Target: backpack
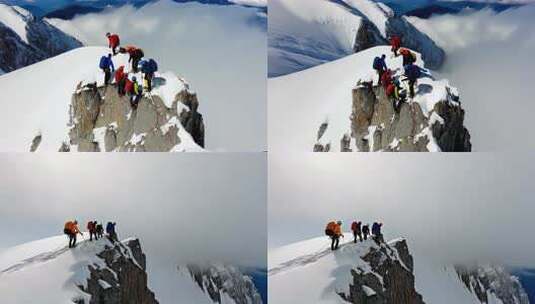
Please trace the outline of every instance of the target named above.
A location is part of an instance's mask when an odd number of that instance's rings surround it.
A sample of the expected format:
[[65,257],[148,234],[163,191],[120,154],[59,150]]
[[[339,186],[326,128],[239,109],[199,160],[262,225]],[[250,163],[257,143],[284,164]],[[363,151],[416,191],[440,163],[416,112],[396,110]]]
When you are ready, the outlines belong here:
[[357,222],[353,222],[351,226],[351,230],[354,231],[358,230],[357,229],[357,224],[358,226]]
[[325,234],[328,236],[333,236],[334,234],[334,228],[336,224],[335,222],[329,222],[326,227],[325,230]]
[[144,73],[149,73],[150,71],[150,67],[149,62],[145,60],[141,60],[138,65],[138,69],[139,69]]
[[108,62],[108,58],[106,56],[102,56],[100,60],[99,67],[102,69],[108,68],[109,64]]
[[377,70],[377,69],[381,69],[382,67],[381,58],[377,57],[376,56],[373,62],[373,68]]
[[150,72],[152,72],[153,73],[158,71],[158,67],[157,63],[154,59],[150,58],[152,59],[149,59],[148,63],[150,68]]

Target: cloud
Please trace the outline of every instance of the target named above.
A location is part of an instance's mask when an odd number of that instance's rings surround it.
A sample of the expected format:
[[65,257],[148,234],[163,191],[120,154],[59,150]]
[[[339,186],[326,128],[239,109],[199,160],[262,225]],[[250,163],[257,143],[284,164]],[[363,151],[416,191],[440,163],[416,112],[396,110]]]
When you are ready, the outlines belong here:
[[532,123],[532,114],[535,110],[530,82],[535,65],[533,58],[535,47],[535,33],[533,29],[535,25],[535,4],[498,13],[488,10],[473,12],[469,11],[457,16],[449,15],[439,16],[426,20],[411,18],[415,25],[436,40],[447,51],[447,60],[443,69],[439,71],[438,76],[450,79],[452,83],[460,89],[461,97],[466,113],[466,124],[471,133],[474,151],[526,151],[535,149],[535,141],[531,135]]
[[201,103],[200,110],[205,118],[207,148],[211,150],[238,151],[264,151],[266,146],[266,76],[267,72],[266,45],[267,18],[259,16],[258,9],[232,5],[208,5],[197,3],[177,3],[167,0],[148,4],[138,9],[131,6],[109,9],[97,14],[90,14],[77,17],[70,21],[55,20],[50,21],[63,30],[77,37],[88,45],[102,45],[107,43],[104,33],[109,32],[119,32],[122,44],[134,44],[143,48],[147,57],[155,58],[159,63],[160,70],[170,70],[184,77],[198,94]]
[[321,155],[311,154],[277,154],[270,156],[268,220],[269,248],[323,235],[324,226],[329,220],[342,219],[347,232],[351,221],[359,219],[365,222],[383,221],[386,238],[406,237],[413,252],[443,262],[458,262],[487,261],[504,263],[510,265],[535,266],[535,243],[530,242],[535,225],[532,219],[534,213],[532,177],[535,171],[531,153],[506,154],[379,154],[361,154],[357,156],[348,154],[333,154]]
[[127,155],[115,156],[51,154],[47,155],[13,154],[0,154],[0,166],[10,172],[0,176],[0,210],[0,249],[47,237],[62,234],[63,223],[68,219],[76,218],[84,225],[89,220],[96,219],[104,222],[112,220],[118,222],[118,233],[121,238],[133,236],[139,237],[147,257],[150,284],[154,286],[157,293],[172,294],[173,289],[167,278],[175,275],[175,266],[192,261],[212,261],[225,262],[243,266],[266,267],[266,155],[261,153],[223,154],[202,154],[181,155],[161,154]]

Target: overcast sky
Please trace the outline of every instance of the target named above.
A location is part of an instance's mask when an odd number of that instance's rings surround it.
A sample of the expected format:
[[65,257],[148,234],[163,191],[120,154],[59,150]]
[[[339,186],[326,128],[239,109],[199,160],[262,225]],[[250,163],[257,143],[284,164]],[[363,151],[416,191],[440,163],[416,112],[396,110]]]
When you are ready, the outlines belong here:
[[345,221],[344,230],[348,231],[350,223],[355,218],[364,222],[383,221],[386,238],[406,237],[412,250],[444,262],[468,262],[474,260],[497,262],[513,265],[535,266],[535,243],[532,235],[535,228],[533,217],[535,213],[533,178],[535,172],[534,153],[508,154],[358,154],[280,154],[270,155],[268,220],[270,248],[323,235],[327,221],[338,219]]
[[161,300],[173,295],[169,277],[173,275],[176,265],[192,261],[214,261],[231,263],[239,266],[266,267],[266,157],[264,153],[220,154],[171,154],[150,153],[141,155],[125,154],[117,155],[14,154],[0,154],[0,166],[3,170],[0,179],[0,215],[0,249],[39,239],[62,234],[64,221],[77,218],[84,228],[87,220],[116,221],[120,239],[135,236],[139,237],[147,259],[149,271],[149,283]]
[[472,136],[471,140],[475,151],[535,151],[535,140],[531,134],[533,113],[535,113],[535,105],[533,97],[533,72],[535,68],[535,17],[535,5],[529,5],[516,9],[511,9],[498,14],[490,10],[462,14],[457,16],[449,15],[435,17],[425,21],[420,20],[416,25],[430,35],[447,53],[446,63],[439,76],[450,79],[452,84],[460,89],[461,100],[466,111],[465,123]]
[[259,17],[257,9],[238,6],[207,5],[196,3],[176,3],[169,0],[162,0],[137,9],[131,6],[125,6],[100,13],[84,15],[58,24],[61,29],[76,36],[87,45],[107,45],[105,32],[118,32],[124,45],[133,44],[142,48],[148,58],[154,58],[159,64],[159,71],[172,71],[185,78],[197,93],[200,101],[199,111],[204,115],[206,127],[206,145],[208,149],[222,151],[266,151],[266,77],[267,73],[266,40],[267,18]]

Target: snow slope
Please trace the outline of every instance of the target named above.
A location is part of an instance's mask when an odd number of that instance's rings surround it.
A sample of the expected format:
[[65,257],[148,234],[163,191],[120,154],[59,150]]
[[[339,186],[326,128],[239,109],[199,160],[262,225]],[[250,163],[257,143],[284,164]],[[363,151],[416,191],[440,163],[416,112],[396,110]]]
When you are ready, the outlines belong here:
[[56,236],[17,246],[0,252],[0,292],[3,303],[35,303],[38,298],[40,303],[71,303],[73,299],[82,299],[89,300],[89,295],[83,293],[76,285],[86,285],[86,281],[90,274],[87,266],[96,264],[100,267],[106,267],[105,263],[95,255],[102,252],[106,245],[111,246],[110,242],[105,238],[97,242],[81,241],[76,248],[70,250],[67,246],[68,242],[66,236]]
[[4,23],[8,27],[14,30],[17,34],[25,43],[29,43],[27,36],[26,25],[27,19],[30,15],[30,13],[24,9],[20,7],[16,6],[13,7],[0,3],[0,23]]
[[362,21],[361,17],[350,13],[346,7],[323,0],[270,0],[269,5],[270,14],[268,24],[268,49],[269,75],[280,75],[337,59],[352,53],[357,31]]
[[[104,75],[98,65],[101,56],[108,54],[109,49],[104,47],[82,47],[4,75],[0,76],[0,90],[2,94],[0,105],[3,109],[0,125],[0,129],[4,130],[0,142],[0,151],[12,151],[27,152],[32,141],[37,134],[42,133],[42,140],[38,151],[58,151],[63,141],[68,141],[69,106],[77,85],[81,82],[88,83],[96,81],[99,85],[103,85]],[[170,106],[175,93],[185,88],[185,82],[171,73],[156,73],[166,80],[164,84],[155,88],[153,94],[160,96],[166,105]],[[191,151],[199,151],[200,149],[189,136],[185,136],[180,150]],[[128,69],[128,56],[120,54],[113,58],[114,64],[116,68],[123,64]]]
[[[376,245],[373,241],[369,240],[362,243],[352,244],[352,235],[346,234],[341,247],[338,251],[332,252],[329,247],[331,241],[326,237],[320,237],[288,245],[269,251],[269,300],[275,303],[346,303],[335,291],[345,291],[349,288],[350,280],[350,270],[358,266],[366,269],[367,263],[360,258]],[[424,258],[414,257],[415,266],[416,290],[423,296],[423,300],[427,303],[440,304],[480,304],[476,296],[466,289],[452,267],[445,267]],[[503,303],[490,293],[489,303],[496,304]]]
[[[388,67],[402,74],[402,57],[390,58],[390,47],[381,46],[372,48],[344,58],[289,75],[268,79],[268,90],[269,144],[272,149],[283,150],[311,151],[316,141],[315,135],[319,127],[323,122],[328,121],[329,126],[322,138],[322,142],[331,142],[331,151],[340,151],[340,140],[344,134],[350,133],[350,120],[352,101],[352,91],[358,80],[373,80],[377,84],[377,76],[372,67],[373,58],[382,54],[387,54],[386,62]],[[449,84],[447,80],[434,80],[430,78],[420,78],[419,84],[431,87],[428,91],[418,92],[413,101],[418,103],[425,115],[431,111],[436,103],[445,98]],[[424,66],[419,53],[416,65]],[[435,151],[439,148],[431,142],[430,150]]]

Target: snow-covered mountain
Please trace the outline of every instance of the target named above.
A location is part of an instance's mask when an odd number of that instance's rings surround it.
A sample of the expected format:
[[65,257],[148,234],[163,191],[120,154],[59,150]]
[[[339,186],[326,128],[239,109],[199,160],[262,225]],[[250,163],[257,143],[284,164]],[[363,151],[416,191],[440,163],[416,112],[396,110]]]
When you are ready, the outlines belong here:
[[178,271],[180,278],[179,283],[177,287],[186,298],[191,301],[187,303],[211,304],[215,303],[226,304],[263,304],[262,299],[250,276],[245,275],[237,268],[231,265],[215,264],[189,264],[189,265],[178,267]]
[[[268,80],[269,96],[268,109],[270,122],[269,144],[277,149],[285,149],[306,151],[471,151],[470,134],[463,125],[464,114],[457,90],[449,84],[448,80],[435,80],[431,74],[418,80],[415,98],[402,105],[398,113],[395,112],[391,101],[386,97],[383,87],[369,88],[365,83],[372,81],[377,84],[377,76],[371,67],[374,57],[390,53],[390,48],[384,46],[371,48],[353,55],[300,72]],[[387,56],[386,65],[398,75],[402,74],[402,57],[393,58]],[[419,54],[417,64],[422,66],[423,62]]]
[[[103,87],[104,75],[98,65],[101,56],[108,53],[109,49],[102,47],[83,47],[1,76],[0,81],[3,97],[0,103],[10,111],[3,111],[1,123],[4,133],[0,142],[0,150],[5,151],[172,151],[201,151],[204,144],[204,123],[201,115],[198,111],[199,103],[195,93],[191,91],[187,82],[171,72],[156,73],[153,90],[150,94],[145,92],[136,110],[132,110],[127,96],[118,96],[115,84],[109,86],[107,90]],[[120,54],[113,58],[115,67],[123,66],[129,71],[128,56]],[[95,82],[99,88],[95,91],[84,86]],[[141,75],[137,75],[137,79],[142,79]]]
[[356,244],[352,243],[352,235],[345,234],[346,241],[336,252],[329,249],[330,241],[327,237],[321,237],[273,249],[269,254],[269,292],[270,300],[276,303],[377,303],[391,304],[395,303],[470,304],[527,303],[525,293],[516,279],[501,268],[488,266],[467,280],[473,284],[479,283],[477,291],[466,287],[463,275],[457,273],[455,266],[445,266],[412,256],[406,241],[401,238],[379,245],[370,239]]
[[0,3],[0,71],[7,73],[73,49],[83,45],[74,38],[61,31],[46,21],[35,17],[29,11],[17,6],[10,6]]
[[388,44],[388,37],[395,35],[403,37],[402,45],[420,52],[429,68],[436,69],[441,66],[445,58],[445,52],[429,37],[415,28],[405,17],[396,15],[387,5],[369,0],[271,0],[269,4],[270,15],[268,27],[269,34],[268,43],[269,77],[284,75],[328,62],[371,47]]
[[106,238],[91,242],[86,240],[79,243],[76,248],[68,249],[66,236],[57,236],[17,246],[0,252],[0,292],[3,303],[41,303],[45,304],[60,303],[75,303],[79,304],[100,303],[129,303],[152,304],[158,303],[153,293],[147,286],[146,260],[139,241],[135,239],[128,239],[121,242],[111,242]]

